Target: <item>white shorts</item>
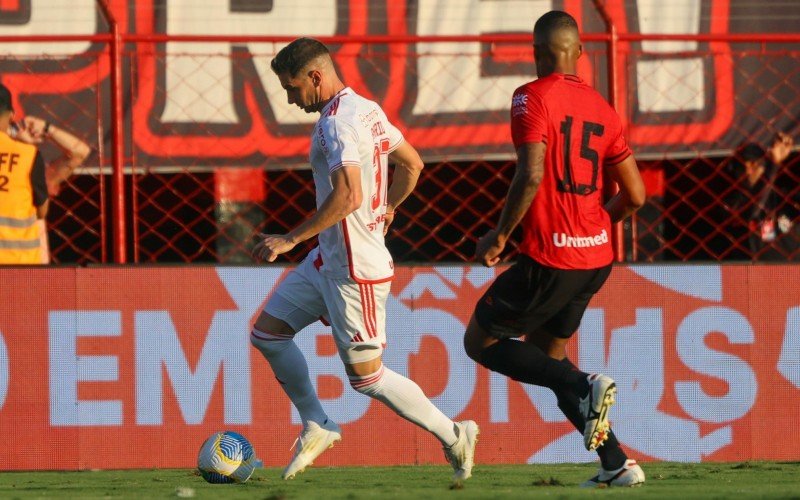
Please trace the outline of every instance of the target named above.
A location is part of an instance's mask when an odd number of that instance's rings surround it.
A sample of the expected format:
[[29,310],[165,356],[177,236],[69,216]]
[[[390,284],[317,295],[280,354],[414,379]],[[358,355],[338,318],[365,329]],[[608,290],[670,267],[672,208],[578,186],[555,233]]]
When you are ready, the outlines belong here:
[[331,326],[340,357],[348,365],[372,360],[380,356],[386,344],[385,323],[385,306],[391,286],[390,282],[375,284],[361,284],[349,279],[333,279],[321,274],[314,264],[319,250],[315,248],[306,257],[278,286],[264,308],[266,313],[285,322],[296,332],[319,320]]

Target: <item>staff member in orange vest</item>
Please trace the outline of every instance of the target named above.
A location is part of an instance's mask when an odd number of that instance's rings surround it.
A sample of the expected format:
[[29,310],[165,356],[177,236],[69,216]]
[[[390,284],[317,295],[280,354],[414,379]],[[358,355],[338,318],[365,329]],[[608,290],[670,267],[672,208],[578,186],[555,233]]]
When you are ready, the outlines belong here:
[[[37,146],[47,138],[63,153],[55,159],[46,164],[45,177],[49,196],[55,198],[60,192],[62,187],[78,167],[82,165],[91,152],[91,148],[83,141],[62,127],[57,127],[47,120],[31,115],[27,115],[20,121],[11,124],[10,134],[13,138],[26,144]],[[50,263],[50,257],[47,228],[44,219],[38,221],[40,236],[42,263]]]
[[0,83],[0,264],[42,264],[42,257],[40,243],[40,226],[36,221],[45,218],[48,208],[48,195],[45,177],[45,162],[35,146],[18,141],[9,136],[7,132],[14,114],[11,91]]

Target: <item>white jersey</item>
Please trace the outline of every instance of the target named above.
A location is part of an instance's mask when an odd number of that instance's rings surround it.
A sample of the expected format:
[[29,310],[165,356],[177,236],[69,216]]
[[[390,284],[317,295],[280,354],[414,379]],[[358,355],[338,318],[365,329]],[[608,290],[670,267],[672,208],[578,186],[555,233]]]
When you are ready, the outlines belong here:
[[332,278],[349,277],[360,283],[378,283],[391,280],[394,274],[392,258],[385,246],[383,232],[386,209],[388,155],[403,142],[402,133],[390,123],[379,105],[360,96],[348,87],[339,92],[321,111],[321,116],[314,128],[311,139],[310,158],[316,190],[316,203],[318,209],[332,192],[331,173],[344,166],[355,166],[361,170],[362,205],[340,222],[322,231],[318,237],[321,260],[320,272]]

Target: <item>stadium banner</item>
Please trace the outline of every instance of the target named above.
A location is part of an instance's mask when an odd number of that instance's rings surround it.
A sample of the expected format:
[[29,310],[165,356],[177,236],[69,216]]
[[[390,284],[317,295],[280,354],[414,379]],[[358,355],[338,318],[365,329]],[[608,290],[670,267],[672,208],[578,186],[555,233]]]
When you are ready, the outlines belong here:
[[[508,122],[513,89],[536,77],[530,42],[498,43],[491,36],[530,36],[535,19],[553,7],[574,14],[584,33],[603,34],[606,28],[589,0],[520,1],[448,0],[335,0],[249,1],[145,0],[134,2],[111,0],[110,7],[120,21],[124,36],[140,36],[125,43],[123,66],[126,144],[125,158],[145,168],[231,166],[278,168],[306,163],[310,126],[317,117],[290,105],[268,63],[285,42],[208,42],[203,35],[336,37],[331,46],[342,79],[362,95],[379,103],[427,160],[513,157]],[[639,157],[690,154],[700,150],[729,152],[745,139],[766,141],[777,131],[790,129],[800,111],[796,87],[797,43],[735,44],[704,41],[620,41],[617,107],[628,124],[630,142]],[[85,138],[109,129],[109,63],[106,42],[73,40],[44,42],[0,41],[2,81],[18,95],[18,113],[69,118],[70,128]],[[617,0],[606,3],[619,33],[722,35],[744,33],[795,33],[800,3],[786,2],[775,9],[753,9],[749,4],[730,0],[693,0],[670,2]],[[93,0],[0,1],[0,36],[104,34],[108,29]],[[607,48],[603,41],[586,42],[578,73],[602,92],[607,93]],[[431,41],[436,36],[453,37],[454,42]],[[169,40],[169,36],[195,37],[188,41]],[[383,36],[396,37],[393,43],[374,40]],[[466,36],[486,41],[457,41]]]
[[[289,268],[281,266],[254,267],[117,267],[0,269],[0,431],[0,470],[194,467],[199,446],[212,432],[231,429],[248,437],[266,466],[285,465],[291,457],[290,447],[300,428],[299,420],[264,359],[249,343],[250,324]],[[709,461],[798,460],[800,434],[800,267],[779,265],[616,266],[609,281],[591,303],[570,348],[570,358],[586,371],[601,371],[614,377],[620,390],[611,421],[620,440],[631,456],[641,460]],[[593,460],[547,390],[521,384],[482,369],[464,355],[461,336],[474,304],[498,271],[473,266],[399,267],[387,306],[388,343],[384,358],[387,366],[414,379],[444,412],[454,419],[475,419],[481,426],[477,463],[585,462]],[[445,463],[437,440],[350,387],[327,326],[318,321],[295,337],[307,358],[312,380],[330,416],[343,426],[343,441],[320,457],[317,465]]]

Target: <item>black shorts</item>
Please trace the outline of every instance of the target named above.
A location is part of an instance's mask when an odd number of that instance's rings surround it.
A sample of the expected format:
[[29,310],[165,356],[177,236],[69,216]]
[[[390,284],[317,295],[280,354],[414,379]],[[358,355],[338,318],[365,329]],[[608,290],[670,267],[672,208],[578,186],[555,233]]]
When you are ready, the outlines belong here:
[[499,339],[514,338],[541,330],[556,337],[570,338],[579,327],[581,319],[592,296],[598,292],[610,274],[613,265],[591,270],[565,270],[544,266],[522,253],[511,268],[499,275],[476,305],[475,318],[478,324],[492,336]]

